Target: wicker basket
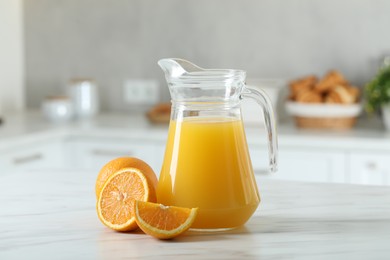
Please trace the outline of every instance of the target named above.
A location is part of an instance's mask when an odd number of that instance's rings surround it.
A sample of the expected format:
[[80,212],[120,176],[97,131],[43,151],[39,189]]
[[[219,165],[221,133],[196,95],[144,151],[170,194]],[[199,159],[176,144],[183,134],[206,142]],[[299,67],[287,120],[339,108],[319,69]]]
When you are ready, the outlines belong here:
[[146,115],[150,122],[158,124],[165,124],[169,123],[170,119],[171,104],[169,103],[161,103],[152,107],[146,114]]
[[344,117],[336,118],[338,117],[333,118],[307,117],[294,117],[296,126],[301,128],[322,129],[349,129],[353,127],[355,125],[356,121],[356,117],[350,117],[342,118]]

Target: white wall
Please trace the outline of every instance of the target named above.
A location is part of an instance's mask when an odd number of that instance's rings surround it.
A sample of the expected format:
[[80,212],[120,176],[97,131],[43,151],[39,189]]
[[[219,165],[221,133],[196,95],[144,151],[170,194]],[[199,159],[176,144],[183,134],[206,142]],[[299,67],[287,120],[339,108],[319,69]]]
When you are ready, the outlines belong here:
[[22,0],[0,0],[0,111],[4,112],[9,111],[21,111],[24,107],[24,59],[23,26],[23,15]]
[[331,69],[338,69],[354,84],[361,86],[372,77],[383,56],[390,54],[390,0],[163,0],[124,0],[118,1],[96,0],[24,0],[25,4],[27,104],[32,107],[37,107],[45,95],[60,93],[70,77],[93,77],[99,84],[103,109],[110,110],[128,109],[123,101],[123,81],[127,78],[153,78],[159,80],[163,99],[168,99],[169,95],[162,72],[157,65],[157,60],[164,57],[179,57],[188,59],[205,68],[237,68],[246,70],[249,78],[267,77],[289,79],[313,73],[321,76]]

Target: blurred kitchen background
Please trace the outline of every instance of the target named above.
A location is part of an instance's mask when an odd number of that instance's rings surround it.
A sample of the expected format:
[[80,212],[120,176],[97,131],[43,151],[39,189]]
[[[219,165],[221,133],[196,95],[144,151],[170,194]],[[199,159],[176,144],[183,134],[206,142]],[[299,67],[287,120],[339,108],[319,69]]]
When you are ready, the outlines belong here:
[[390,23],[390,2],[385,0],[332,0],[328,1],[312,0],[245,0],[241,1],[223,0],[200,0],[196,1],[176,0],[157,1],[149,0],[120,0],[116,1],[92,0],[0,0],[0,15],[0,72],[0,103],[2,111],[38,109],[46,96],[64,94],[69,80],[76,77],[93,78],[97,82],[101,111],[131,111],[145,108],[126,101],[123,94],[126,80],[151,80],[158,85],[158,101],[169,101],[169,93],[162,73],[156,62],[162,57],[180,57],[206,68],[239,68],[247,71],[248,78],[274,78],[288,80],[310,74],[323,75],[330,69],[338,69],[353,84],[361,87],[374,76],[384,56],[390,54],[390,35],[387,30]]
[[[0,0],[0,118],[3,122],[0,126],[0,174],[18,171],[80,169],[96,171],[111,159],[121,156],[132,156],[144,159],[159,173],[165,149],[169,117],[170,97],[163,73],[157,64],[158,59],[170,57],[183,58],[205,68],[229,68],[247,70],[247,84],[262,88],[270,95],[277,112],[280,162],[278,174],[269,175],[266,170],[268,166],[267,135],[257,124],[262,120],[261,110],[254,102],[244,108],[244,120],[254,171],[261,177],[298,181],[390,185],[390,132],[386,130],[380,107],[387,108],[390,128],[390,65],[387,74],[380,84],[372,84],[373,112],[371,117],[364,111],[366,88],[390,54],[390,0],[238,0],[162,0]],[[313,83],[308,75],[316,75],[319,80]],[[314,107],[306,103],[319,99]],[[375,86],[384,89],[378,96]],[[302,89],[309,91],[302,97]],[[324,86],[325,92],[317,92]],[[381,84],[387,84],[388,91]],[[293,81],[305,77],[303,81]]]

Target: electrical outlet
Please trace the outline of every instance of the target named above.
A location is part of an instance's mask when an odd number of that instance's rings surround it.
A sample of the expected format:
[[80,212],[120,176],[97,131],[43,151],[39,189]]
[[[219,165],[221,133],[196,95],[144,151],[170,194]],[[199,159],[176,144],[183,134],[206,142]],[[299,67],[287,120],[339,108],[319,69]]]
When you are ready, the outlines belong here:
[[157,103],[159,100],[159,85],[156,80],[134,79],[130,79],[125,81],[124,86],[124,98],[125,102],[130,104],[145,105],[151,105]]

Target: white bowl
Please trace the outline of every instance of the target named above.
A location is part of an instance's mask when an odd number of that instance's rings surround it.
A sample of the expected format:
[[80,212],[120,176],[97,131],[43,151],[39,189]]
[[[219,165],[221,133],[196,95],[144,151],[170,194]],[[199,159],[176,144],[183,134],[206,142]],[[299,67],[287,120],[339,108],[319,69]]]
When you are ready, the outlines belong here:
[[337,105],[339,104],[314,104],[293,102],[289,101],[285,105],[287,113],[293,116],[304,117],[327,118],[342,118],[357,117],[361,113],[362,109],[362,104]]
[[74,113],[73,104],[69,98],[68,97],[60,96],[56,96],[52,97],[48,97],[43,101],[41,109],[46,119],[50,120],[49,121],[58,123],[61,122],[66,122],[72,119]]

